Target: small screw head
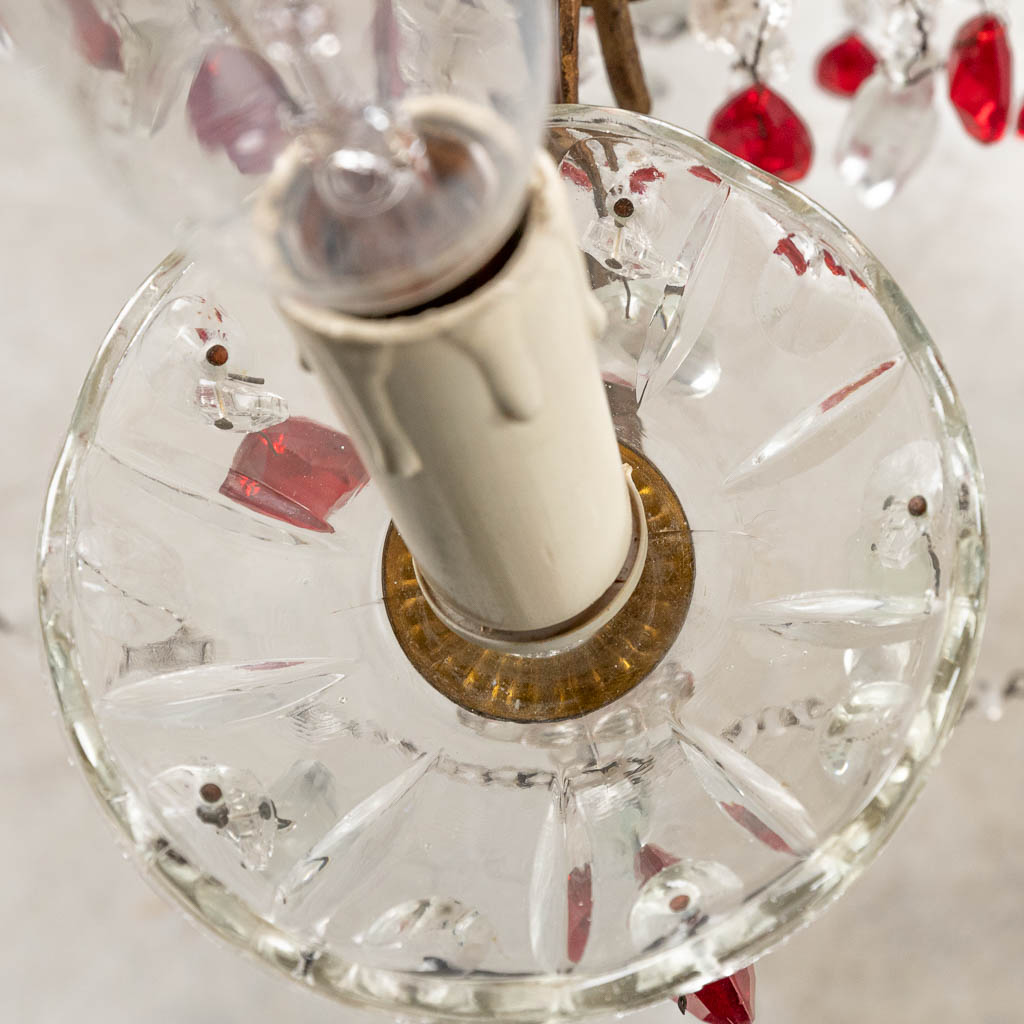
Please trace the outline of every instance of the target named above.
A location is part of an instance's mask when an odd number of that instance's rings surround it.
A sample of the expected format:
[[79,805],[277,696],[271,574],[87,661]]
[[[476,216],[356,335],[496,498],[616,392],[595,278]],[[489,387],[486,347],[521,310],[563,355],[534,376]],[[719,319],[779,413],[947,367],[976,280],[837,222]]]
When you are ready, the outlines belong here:
[[223,430],[231,430],[233,427],[233,422],[225,417],[221,417],[214,421],[214,426]]
[[633,203],[628,197],[621,197],[614,203],[613,208],[614,215],[619,218],[625,219],[632,216],[635,208]]
[[909,499],[907,507],[908,511],[911,516],[918,517],[923,516],[927,511],[928,506],[925,497],[921,495],[915,495]]
[[258,812],[261,819],[268,820],[273,816],[273,808],[269,800],[263,799],[258,806]]
[[606,267],[617,270],[622,268],[622,263],[618,260],[612,257],[610,257],[605,260]]
[[228,361],[229,355],[227,348],[221,344],[214,344],[208,348],[205,354],[206,361],[210,364],[218,367],[222,366]]
[[222,799],[223,795],[221,788],[217,783],[209,782],[202,785],[199,790],[200,797],[207,803],[215,803]]
[[670,910],[674,912],[681,912],[687,909],[691,901],[690,896],[685,894],[680,894],[671,899],[669,906]]

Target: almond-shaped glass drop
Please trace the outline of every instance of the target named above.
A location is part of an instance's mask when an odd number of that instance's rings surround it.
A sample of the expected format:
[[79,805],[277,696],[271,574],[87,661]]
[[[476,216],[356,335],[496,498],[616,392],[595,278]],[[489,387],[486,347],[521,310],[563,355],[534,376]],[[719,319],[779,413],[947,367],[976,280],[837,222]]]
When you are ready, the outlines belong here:
[[878,208],[888,203],[927,156],[937,134],[938,116],[934,100],[935,90],[934,77],[929,75],[905,84],[892,80],[884,70],[878,70],[866,81],[854,98],[841,132],[836,152],[836,162],[841,176],[868,208]]

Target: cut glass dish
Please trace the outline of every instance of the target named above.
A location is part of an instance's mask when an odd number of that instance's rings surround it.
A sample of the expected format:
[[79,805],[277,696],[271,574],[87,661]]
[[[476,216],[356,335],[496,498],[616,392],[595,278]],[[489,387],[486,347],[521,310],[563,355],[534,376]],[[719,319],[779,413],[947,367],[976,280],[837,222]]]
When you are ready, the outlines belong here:
[[693,535],[693,598],[679,635],[647,678],[599,711],[555,722],[505,722],[466,711],[425,683],[403,654],[384,608],[380,564],[390,517],[338,420],[267,297],[232,286],[180,253],[167,258],[123,309],[88,375],[48,496],[40,550],[40,615],[53,680],[77,754],[140,864],[210,929],[304,983],[351,1003],[412,1017],[546,1021],[628,1009],[689,991],[740,968],[818,913],[872,860],[907,808],[962,707],[984,608],[985,548],[979,473],[963,414],[938,355],[895,283],[852,235],[799,193],[680,129],[619,111],[565,106],[551,120],[551,148],[564,176],[594,293],[608,315],[599,353],[619,442],[651,461],[679,497]]

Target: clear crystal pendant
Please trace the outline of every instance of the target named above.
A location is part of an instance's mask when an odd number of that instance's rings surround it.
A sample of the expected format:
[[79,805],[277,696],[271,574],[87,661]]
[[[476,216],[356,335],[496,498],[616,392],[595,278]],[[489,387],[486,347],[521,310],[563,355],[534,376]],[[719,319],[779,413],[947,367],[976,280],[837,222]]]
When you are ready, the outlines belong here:
[[852,102],[837,145],[836,162],[842,178],[869,208],[878,208],[889,202],[927,155],[934,141],[938,128],[934,75],[927,73],[909,82],[896,81],[880,68],[861,86]]
[[[557,107],[550,126],[593,296],[607,321],[597,347],[617,438],[647,516],[648,605],[610,621],[599,640],[553,657],[517,657],[458,637],[433,615],[374,479],[368,479],[315,375],[304,372],[267,293],[232,286],[189,257],[171,256],[126,305],[87,378],[47,499],[39,566],[41,620],[53,679],[79,759],[143,868],[214,932],[328,996],[406,1018],[544,1022],[625,1009],[680,995],[736,971],[822,910],[871,861],[905,812],[961,709],[984,608],[985,548],[979,477],[969,433],[941,360],[897,286],[856,239],[799,193],[684,131],[620,112]],[[881,145],[931,124],[929,80],[898,93],[879,78],[868,95],[884,129],[873,135],[862,105],[843,150],[862,159],[858,180],[869,193],[902,180],[910,159]],[[539,712],[530,695],[567,678],[576,688],[560,712]],[[209,340],[211,309],[226,334]]]

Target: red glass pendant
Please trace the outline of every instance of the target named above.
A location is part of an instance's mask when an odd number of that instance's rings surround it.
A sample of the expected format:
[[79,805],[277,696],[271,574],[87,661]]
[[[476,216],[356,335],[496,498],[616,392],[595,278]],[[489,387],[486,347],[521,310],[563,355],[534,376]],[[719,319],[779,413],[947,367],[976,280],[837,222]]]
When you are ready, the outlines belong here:
[[754,1019],[755,975],[752,965],[730,976],[710,983],[696,993],[686,996],[685,1011],[706,1024],[752,1024]]
[[863,82],[874,70],[878,61],[878,57],[858,33],[854,31],[841,38],[819,56],[816,68],[816,79],[819,85],[826,90],[840,96],[848,97],[855,94]]
[[776,93],[762,83],[754,83],[728,99],[712,118],[708,136],[713,143],[786,181],[797,181],[806,175],[812,161],[813,147],[808,127],[788,103]]
[[1017,123],[1017,134],[1022,137],[1024,137],[1024,106],[1022,106]]
[[987,144],[997,141],[1005,132],[1010,107],[1012,78],[1012,58],[1004,22],[993,14],[982,14],[965,23],[955,37],[948,64],[950,98],[967,132],[978,141]]
[[326,521],[328,516],[339,509],[365,485],[369,477],[348,436],[309,419],[293,417],[270,428],[246,435],[238,448],[227,476],[220,488],[221,494],[264,515],[316,532],[333,533],[333,527]]

